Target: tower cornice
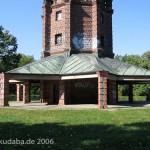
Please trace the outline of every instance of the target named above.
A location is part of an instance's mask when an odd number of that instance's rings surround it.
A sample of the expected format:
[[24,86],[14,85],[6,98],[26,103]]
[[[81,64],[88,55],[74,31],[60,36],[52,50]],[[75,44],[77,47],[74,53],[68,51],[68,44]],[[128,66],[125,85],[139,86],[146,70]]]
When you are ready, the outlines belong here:
[[54,0],[43,0],[43,2],[44,4],[49,3],[53,4]]

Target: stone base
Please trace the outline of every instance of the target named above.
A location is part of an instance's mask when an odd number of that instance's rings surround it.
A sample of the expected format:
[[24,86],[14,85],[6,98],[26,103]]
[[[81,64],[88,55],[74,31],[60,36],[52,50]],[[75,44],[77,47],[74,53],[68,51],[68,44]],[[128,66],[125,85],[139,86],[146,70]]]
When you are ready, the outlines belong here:
[[65,105],[64,100],[59,100],[59,104],[57,104],[61,106]]
[[107,109],[108,108],[107,103],[107,101],[105,101],[103,105],[103,100],[102,102],[101,100],[99,101],[98,102],[98,108],[101,109]]
[[0,107],[10,106],[9,105],[7,102],[5,104],[4,101],[0,100]]

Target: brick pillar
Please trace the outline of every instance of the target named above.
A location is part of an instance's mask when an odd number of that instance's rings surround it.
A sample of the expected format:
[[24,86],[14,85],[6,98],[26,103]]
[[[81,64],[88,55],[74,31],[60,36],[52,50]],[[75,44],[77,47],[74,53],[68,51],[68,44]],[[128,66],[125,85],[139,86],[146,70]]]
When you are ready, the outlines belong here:
[[97,72],[98,78],[98,108],[102,109],[106,109],[107,107],[107,100],[108,102],[107,97],[107,73],[105,72]]
[[71,47],[70,49],[71,44],[70,46],[71,40],[71,36],[70,38],[71,34],[71,30],[70,32],[71,28],[70,26],[71,20],[71,11],[70,13],[71,9],[71,5],[70,7],[71,3],[69,0],[67,3],[66,1],[65,15],[65,49],[66,51],[70,51]]
[[110,104],[116,104],[117,102],[117,89],[118,91],[117,87],[116,80],[109,80],[108,83],[108,87],[109,101],[108,99],[109,103]]
[[94,45],[93,50],[94,51],[97,53],[98,53],[98,46],[97,48],[98,44],[97,46],[98,42],[98,40],[97,42],[98,38],[97,36],[98,32],[98,25],[97,27],[98,23],[97,24],[98,17],[97,19],[98,15],[97,17],[98,14],[97,5],[95,2],[92,7],[92,42],[96,44],[95,45],[93,44]]
[[24,82],[23,87],[23,103],[25,104],[30,102],[30,85],[29,81],[25,81],[27,82]]
[[41,80],[40,83],[40,102],[43,103],[44,103],[43,90],[43,80]]
[[59,90],[59,101],[58,105],[65,105],[65,92],[64,81],[60,81]]
[[133,84],[129,84],[129,102],[132,103],[133,101]]
[[16,95],[17,99],[17,101],[22,101],[23,99],[23,90],[21,84],[16,84],[17,91]]
[[49,56],[50,55],[49,53],[50,49],[51,37],[50,39],[51,31],[51,14],[52,10],[51,7],[51,1],[44,1],[44,4],[42,8],[43,8],[42,23],[43,21],[43,29],[42,34],[43,32],[42,36],[43,34],[42,39],[42,46],[44,51],[42,53],[42,58],[45,57]]
[[9,87],[9,80],[7,75],[2,73],[1,75],[0,73],[0,106],[4,106],[2,107],[7,106],[9,105],[8,102]]

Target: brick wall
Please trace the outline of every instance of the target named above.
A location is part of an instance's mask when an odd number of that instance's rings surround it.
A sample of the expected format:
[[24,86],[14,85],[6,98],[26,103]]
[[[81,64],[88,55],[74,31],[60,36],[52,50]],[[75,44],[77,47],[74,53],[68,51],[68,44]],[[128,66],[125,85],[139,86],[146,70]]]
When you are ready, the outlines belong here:
[[43,8],[42,21],[43,25],[42,38],[42,45],[43,49],[42,53],[42,57],[48,56],[49,54],[50,46],[51,40],[50,42],[51,38],[50,40],[51,28],[51,14],[52,10],[51,7],[51,3],[46,1],[45,2],[45,3],[42,8]]
[[[65,38],[64,40],[65,36],[65,14],[64,16],[65,12],[65,6],[59,6],[61,7],[56,8],[58,7],[53,7],[51,17],[52,17],[51,26],[51,37],[50,35],[51,41],[51,48],[50,52],[52,53],[56,52],[55,53],[59,51],[63,51],[64,50],[65,42]],[[55,35],[57,34],[62,34],[62,43],[59,45],[60,44],[56,45],[55,42]],[[62,15],[62,16],[61,20],[58,20],[57,22],[56,17],[56,12],[59,12],[57,11],[61,11]]]
[[[102,2],[103,1],[99,1],[97,4],[97,28],[98,30],[97,35],[99,42],[100,40],[99,52],[99,56],[102,57],[108,57],[112,58],[114,57],[112,43],[112,16],[113,12],[112,5],[112,0],[105,0]],[[101,36],[105,37],[104,38],[104,44],[105,42],[104,46],[100,45],[103,43],[101,43],[102,41],[101,40]],[[107,7],[104,6],[104,2],[106,1],[107,3]]]
[[40,83],[40,98],[42,103],[54,104],[58,104],[59,98],[59,81],[45,81],[41,80]]
[[[44,3],[43,10],[43,47],[44,53],[43,57],[54,54],[61,53],[71,50],[71,54],[76,53],[84,52],[93,53],[97,52],[99,55],[99,57],[109,57],[113,58],[114,54],[112,48],[112,12],[113,14],[112,5],[112,0],[71,0],[73,1],[65,0],[67,1],[62,0],[58,0],[51,4],[49,0],[49,2]],[[56,34],[62,34],[62,44],[56,44],[56,37],[55,39]],[[62,16],[60,20],[56,20],[56,15],[58,11],[61,11]],[[104,39],[104,46],[101,45],[102,41],[102,35]],[[102,19],[102,14],[103,16],[103,22]]]
[[[71,44],[72,50],[70,51],[79,51],[79,52],[88,50],[92,50],[92,6],[76,5],[72,5],[71,14]],[[83,39],[83,43],[82,41]]]
[[109,94],[108,100],[109,104],[116,104],[117,102],[117,89],[118,91],[117,87],[116,82],[115,80],[108,80],[108,96]]

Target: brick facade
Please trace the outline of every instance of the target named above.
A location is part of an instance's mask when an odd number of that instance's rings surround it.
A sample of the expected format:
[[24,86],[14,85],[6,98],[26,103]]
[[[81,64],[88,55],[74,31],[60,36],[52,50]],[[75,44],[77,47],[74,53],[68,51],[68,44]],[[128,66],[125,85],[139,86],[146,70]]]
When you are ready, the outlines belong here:
[[43,13],[42,17],[43,25],[43,30],[42,37],[43,35],[42,40],[43,38],[42,44],[43,46],[42,57],[45,57],[49,55],[50,45],[51,41],[50,37],[51,33],[51,27],[50,29],[51,25],[51,14],[52,10],[51,7],[51,3],[47,1],[45,1],[45,3],[42,8],[43,8]]
[[59,100],[59,81],[51,81],[45,80],[47,81],[41,80],[40,83],[40,99],[41,103],[56,104],[58,104]]
[[87,51],[85,52],[92,51],[92,6],[90,5],[91,6],[76,4],[77,3],[73,4],[72,3],[71,16],[71,49],[72,47],[71,52],[73,53],[77,53]]
[[116,80],[108,80],[108,100],[109,104],[116,104],[117,103],[118,95],[117,90],[118,92]]
[[[54,54],[63,53],[67,51],[71,54],[80,53],[84,52],[85,53],[97,53],[99,57],[108,57],[113,58],[114,56],[112,48],[112,16],[113,12],[112,7],[112,0],[65,0],[67,1],[61,0],[56,1],[52,0],[45,0],[43,7],[43,13],[42,17],[43,21],[43,47],[42,58]],[[57,34],[61,36],[61,43],[58,44],[56,41]],[[60,13],[58,20],[57,18],[57,14]]]

